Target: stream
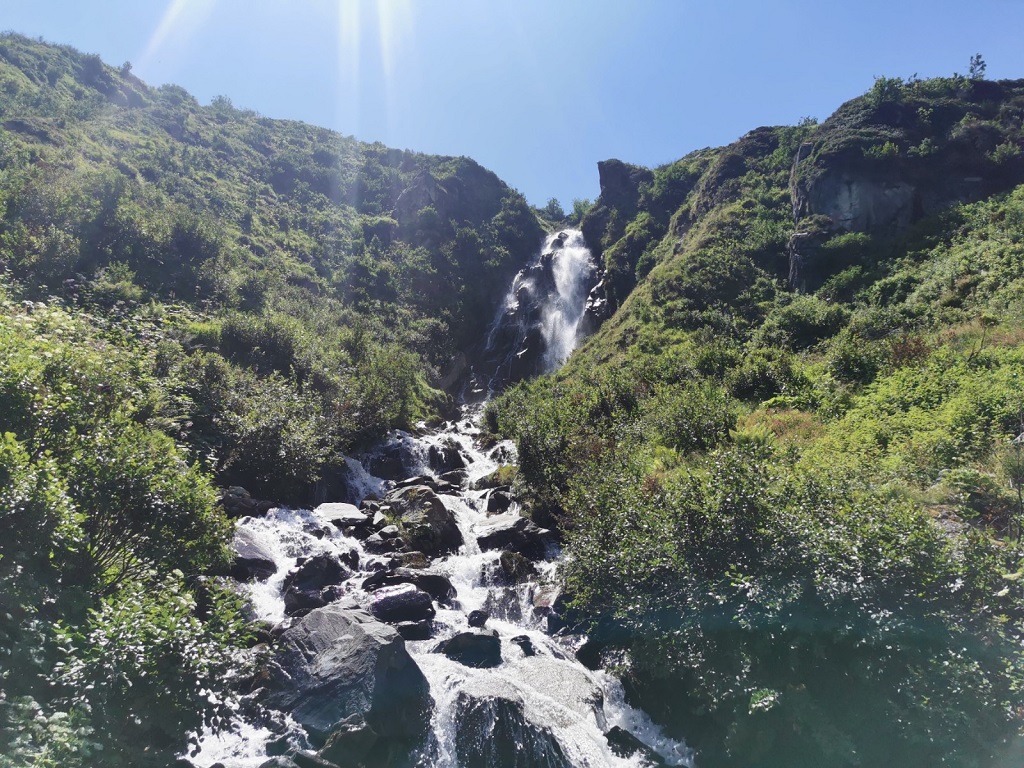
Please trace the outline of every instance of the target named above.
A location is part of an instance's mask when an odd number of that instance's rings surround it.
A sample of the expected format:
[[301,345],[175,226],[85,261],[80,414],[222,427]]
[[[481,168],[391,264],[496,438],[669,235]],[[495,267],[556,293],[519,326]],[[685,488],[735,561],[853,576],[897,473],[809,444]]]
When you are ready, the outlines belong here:
[[[577,231],[549,236],[536,262],[519,274],[487,335],[492,369],[472,384],[479,401],[462,405],[459,419],[413,433],[395,431],[370,453],[348,459],[348,499],[309,510],[278,508],[261,517],[244,517],[237,524],[236,549],[259,551],[266,571],[242,582],[257,619],[278,632],[311,610],[337,601],[395,627],[429,688],[431,704],[425,738],[399,763],[408,766],[598,768],[606,766],[692,766],[692,753],[685,744],[665,736],[647,715],[627,704],[620,682],[609,672],[588,670],[575,656],[585,638],[561,628],[556,571],[562,554],[553,534],[527,521],[497,469],[516,462],[514,444],[483,441],[479,425],[485,397],[500,383],[557,368],[573,350],[594,267]],[[310,733],[287,712],[263,707],[263,718],[239,716],[234,730],[204,735],[191,763],[198,767],[256,768],[287,749],[320,747]],[[338,563],[334,580],[306,589],[302,580],[311,563]],[[417,528],[410,520],[429,520]]]

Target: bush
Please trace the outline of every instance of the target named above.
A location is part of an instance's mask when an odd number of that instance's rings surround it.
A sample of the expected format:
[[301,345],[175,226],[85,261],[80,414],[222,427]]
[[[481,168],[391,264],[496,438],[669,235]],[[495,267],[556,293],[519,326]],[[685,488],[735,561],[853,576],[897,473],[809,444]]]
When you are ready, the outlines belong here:
[[643,422],[653,431],[654,438],[662,445],[684,453],[709,450],[723,441],[735,426],[738,404],[731,400],[719,387],[709,384],[692,384],[678,387],[662,387],[654,396],[645,402],[642,411]]
[[569,504],[575,525],[563,574],[578,609],[593,620],[593,641],[629,653],[629,677],[641,705],[699,749],[708,765],[858,765],[862,762],[923,766],[942,759],[958,764],[986,761],[1019,726],[1014,708],[1024,669],[1016,650],[1024,602],[1021,585],[1001,578],[1021,557],[976,535],[954,542],[909,502],[871,492],[818,466],[810,473],[796,472],[764,445],[753,442],[716,451],[695,467],[653,486],[631,452],[605,453],[605,460],[574,482]]

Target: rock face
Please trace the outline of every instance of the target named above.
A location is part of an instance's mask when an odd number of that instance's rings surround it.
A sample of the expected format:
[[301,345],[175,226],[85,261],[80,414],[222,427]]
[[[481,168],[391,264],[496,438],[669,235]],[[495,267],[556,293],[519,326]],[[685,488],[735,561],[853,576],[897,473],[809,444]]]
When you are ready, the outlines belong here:
[[401,584],[381,588],[374,593],[371,605],[371,611],[374,616],[382,621],[391,623],[406,622],[415,622],[432,619],[435,614],[430,595],[411,584]]
[[245,529],[239,529],[235,534],[231,545],[235,555],[230,574],[234,578],[239,581],[266,580],[278,570],[272,552],[255,538],[251,532]]
[[551,546],[555,543],[555,534],[550,530],[541,528],[527,518],[512,513],[495,516],[489,520],[487,526],[479,526],[477,541],[482,550],[502,549],[515,552],[523,556],[534,560],[543,559]]
[[283,584],[285,611],[287,615],[299,615],[324,605],[339,596],[330,590],[346,579],[351,573],[340,559],[326,552],[309,558],[299,564],[297,568],[287,575]]
[[399,489],[387,495],[384,501],[398,520],[398,525],[401,540],[409,551],[419,551],[432,558],[452,553],[462,545],[463,539],[454,515],[432,489],[422,484]]
[[572,764],[548,728],[532,722],[527,718],[523,701],[514,692],[491,687],[476,686],[459,692],[456,704],[461,715],[456,740],[456,750],[461,765],[501,768],[571,768]]
[[[996,150],[1002,144],[1017,145],[1013,127],[998,121],[999,106],[1020,84],[1005,82],[964,81],[940,99],[920,97],[911,86],[885,101],[863,97],[848,102],[816,130],[795,155],[790,181],[792,209],[798,236],[822,229],[816,218],[825,218],[832,234],[848,232],[886,235],[903,231],[922,218],[959,203],[975,201],[1008,190],[1024,182],[1024,159],[1017,155],[998,158]],[[820,263],[813,242],[791,240],[791,285],[813,289],[826,276],[847,265]]]
[[[596,278],[596,267],[578,234],[563,232],[549,238],[546,249],[536,261],[519,272],[507,297],[504,308],[491,330],[486,343],[486,352],[479,368],[494,389],[549,370],[553,356],[563,356],[556,331],[565,332],[565,317],[571,315],[573,340],[577,339],[576,331],[585,298]],[[571,268],[572,279],[567,281],[567,264],[575,265]],[[585,260],[580,259],[580,253],[586,254]]]
[[381,588],[404,584],[410,584],[424,591],[441,605],[450,605],[456,596],[456,591],[449,578],[440,574],[425,573],[421,571],[407,568],[398,568],[392,571],[381,571],[367,578],[362,584],[363,589],[369,591]]
[[501,653],[500,640],[496,633],[484,631],[485,632],[462,632],[440,643],[435,650],[466,666],[481,668],[495,667],[501,664]]
[[352,717],[361,717],[365,724],[358,729],[374,744],[368,752],[407,749],[422,739],[427,732],[432,702],[427,681],[408,653],[397,631],[354,606],[334,604],[311,611],[281,635],[270,705],[289,713],[320,745]]
[[246,516],[259,517],[265,516],[270,510],[277,506],[274,502],[252,498],[247,490],[238,486],[231,486],[221,491],[220,502],[229,518],[237,518]]

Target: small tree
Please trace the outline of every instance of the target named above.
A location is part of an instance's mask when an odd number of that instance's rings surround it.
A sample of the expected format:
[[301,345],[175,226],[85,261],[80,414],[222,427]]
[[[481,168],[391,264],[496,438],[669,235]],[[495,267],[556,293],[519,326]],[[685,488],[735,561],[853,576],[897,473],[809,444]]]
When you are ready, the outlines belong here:
[[980,80],[984,79],[986,68],[986,64],[980,53],[978,53],[971,57],[969,65],[969,78],[972,80]]
[[541,211],[548,219],[555,221],[560,221],[565,218],[565,212],[560,202],[555,198],[550,198],[545,206]]

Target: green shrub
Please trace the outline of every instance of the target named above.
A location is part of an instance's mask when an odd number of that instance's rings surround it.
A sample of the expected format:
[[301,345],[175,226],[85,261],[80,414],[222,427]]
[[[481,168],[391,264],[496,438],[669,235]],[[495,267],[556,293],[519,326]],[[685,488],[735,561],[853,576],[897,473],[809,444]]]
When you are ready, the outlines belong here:
[[684,453],[696,450],[705,451],[714,447],[724,440],[735,426],[737,413],[737,404],[726,395],[720,387],[710,384],[692,384],[683,386],[668,386],[658,389],[655,395],[644,403],[642,414],[643,423],[652,430],[654,439],[663,445]]

